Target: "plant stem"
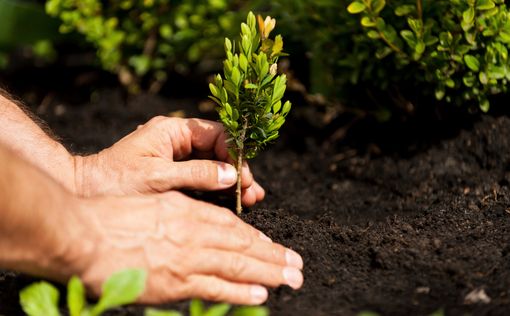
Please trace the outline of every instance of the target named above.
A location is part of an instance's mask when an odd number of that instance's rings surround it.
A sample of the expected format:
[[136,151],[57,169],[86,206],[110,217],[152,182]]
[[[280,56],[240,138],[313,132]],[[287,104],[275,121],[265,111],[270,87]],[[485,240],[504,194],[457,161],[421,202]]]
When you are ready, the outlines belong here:
[[237,160],[237,167],[236,165],[237,173],[237,177],[236,198],[236,211],[239,216],[242,212],[241,195],[242,189],[241,185],[242,181],[242,170],[243,156],[242,158],[243,152],[243,148],[238,148],[237,155],[238,155]]
[[418,0],[416,1],[417,5],[418,18],[421,20],[423,20],[423,7],[422,0]]
[[242,186],[242,167],[244,156],[244,143],[247,129],[248,125],[248,120],[243,116],[243,126],[240,135],[241,145],[237,149],[237,164],[236,168],[237,170],[237,175],[236,198],[236,211],[239,216],[242,212],[242,204],[241,200]]

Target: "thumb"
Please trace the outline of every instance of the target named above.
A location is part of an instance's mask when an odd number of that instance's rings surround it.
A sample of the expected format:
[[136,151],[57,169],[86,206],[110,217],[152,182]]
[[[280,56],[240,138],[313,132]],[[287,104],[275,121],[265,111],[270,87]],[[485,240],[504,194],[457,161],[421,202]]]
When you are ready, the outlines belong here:
[[165,171],[165,179],[159,179],[163,183],[167,183],[168,189],[184,189],[207,190],[220,190],[228,188],[234,185],[237,180],[237,173],[235,168],[231,164],[210,160],[191,160],[187,161],[166,163]]

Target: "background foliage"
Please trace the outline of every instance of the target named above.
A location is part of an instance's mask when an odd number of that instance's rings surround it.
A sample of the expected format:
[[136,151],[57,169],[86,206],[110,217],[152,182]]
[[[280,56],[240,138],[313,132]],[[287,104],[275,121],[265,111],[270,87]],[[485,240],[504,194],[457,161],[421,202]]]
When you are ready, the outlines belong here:
[[221,60],[224,37],[236,36],[238,24],[249,10],[277,18],[277,30],[285,39],[291,62],[290,66],[294,76],[289,77],[289,88],[297,80],[306,87],[306,94],[324,96],[325,104],[358,110],[384,120],[396,113],[407,115],[421,108],[440,106],[448,103],[470,110],[489,110],[491,96],[506,93],[510,77],[508,55],[510,40],[510,13],[504,0],[277,0],[271,2],[256,0],[245,1],[207,0],[125,0],[119,1],[79,0],[46,0],[46,12],[60,20],[60,32],[80,34],[78,40],[92,44],[97,53],[101,67],[118,75],[120,81],[134,93],[144,89],[157,92],[167,78],[173,74],[211,74],[221,69]]
[[88,0],[84,1],[74,0],[47,0],[46,5],[46,12],[63,20],[59,30],[64,33],[75,31],[82,34],[86,40],[96,47],[98,57],[104,69],[118,74],[120,81],[134,92],[138,90],[141,78],[147,76],[151,82],[150,88],[157,92],[160,83],[166,80],[168,71],[186,72],[191,65],[219,55],[222,50],[223,38],[235,30],[238,23],[237,11],[242,10],[241,1],[211,0],[205,1],[189,0],[181,1],[159,0],[134,0],[110,1]]

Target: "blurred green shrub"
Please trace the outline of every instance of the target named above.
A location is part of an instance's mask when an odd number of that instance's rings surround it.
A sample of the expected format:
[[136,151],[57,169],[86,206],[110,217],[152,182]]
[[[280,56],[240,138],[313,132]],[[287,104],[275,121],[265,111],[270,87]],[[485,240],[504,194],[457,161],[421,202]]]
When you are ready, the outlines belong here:
[[[239,20],[236,12],[242,5],[243,1],[211,0],[204,1],[192,0],[173,1],[167,0],[111,0],[107,1],[93,0],[47,0],[46,5],[47,14],[59,17],[62,21],[60,32],[65,33],[76,31],[84,35],[87,41],[94,45],[103,68],[119,75],[119,80],[133,92],[138,92],[142,78],[147,78],[151,91],[157,91],[166,79],[168,71],[186,72],[190,66],[206,59],[221,57],[224,37],[235,31]],[[220,67],[220,61],[216,65]]]
[[6,68],[9,63],[9,58],[12,52],[17,49],[28,47],[31,55],[44,61],[51,61],[55,59],[56,53],[53,47],[52,42],[60,36],[57,31],[58,23],[44,13],[44,7],[37,3],[30,1],[8,0],[0,0],[0,69]]
[[354,107],[358,106],[359,95],[362,90],[365,99],[374,92],[373,102],[379,104],[378,93],[386,93],[391,107],[405,108],[412,102],[426,102],[435,99],[457,105],[476,105],[483,111],[489,110],[489,96],[507,92],[510,75],[508,52],[510,45],[510,12],[504,0],[324,0],[313,1],[301,0],[274,0],[267,9],[278,18],[280,29],[286,38],[291,55],[296,54],[296,48],[305,50],[310,61],[310,84],[312,93],[320,93],[330,98],[336,98]]

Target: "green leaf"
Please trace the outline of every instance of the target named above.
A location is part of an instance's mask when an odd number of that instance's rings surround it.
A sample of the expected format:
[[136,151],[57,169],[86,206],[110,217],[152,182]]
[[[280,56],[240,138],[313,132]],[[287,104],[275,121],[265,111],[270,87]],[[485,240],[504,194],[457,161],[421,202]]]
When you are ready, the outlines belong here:
[[493,0],[477,0],[476,3],[476,9],[481,10],[489,10],[495,7],[495,4]]
[[248,61],[245,55],[244,54],[240,54],[239,59],[239,65],[242,71],[245,73],[247,72],[248,65]]
[[225,43],[224,45],[225,51],[229,52],[232,51],[232,44],[229,38],[225,38]]
[[271,56],[275,56],[281,53],[283,48],[283,40],[281,35],[277,35],[273,44]]
[[273,104],[273,106],[272,110],[273,110],[272,112],[276,114],[281,108],[282,107],[282,103],[283,102],[279,101]]
[[436,311],[429,315],[430,316],[444,316],[445,314],[443,309],[440,309]]
[[400,16],[405,16],[415,12],[416,10],[416,6],[414,5],[399,5],[394,11],[395,15]]
[[203,316],[224,316],[227,314],[231,307],[229,304],[216,304],[208,309],[207,312],[204,313]]
[[470,24],[473,23],[475,15],[475,11],[473,7],[471,7],[469,8],[463,12],[463,21]]
[[441,100],[443,99],[445,95],[445,91],[444,87],[440,87],[436,88],[435,92],[435,96],[437,100]]
[[364,11],[366,8],[365,4],[361,3],[363,2],[354,1],[356,2],[352,2],[347,8],[348,12],[352,14],[358,14]]
[[471,75],[467,75],[463,77],[463,82],[466,87],[473,87],[476,81],[476,77],[475,77]]
[[478,72],[480,68],[480,63],[478,59],[475,56],[467,54],[464,57],[465,64],[473,71]]
[[231,119],[232,117],[232,108],[230,104],[228,102],[227,104],[226,102],[225,107],[226,112]]
[[290,101],[286,101],[283,107],[282,111],[282,115],[287,115],[289,112],[291,108],[291,103]]
[[113,275],[106,280],[102,287],[102,295],[97,305],[93,307],[91,314],[93,316],[99,315],[109,309],[127,304],[134,303],[139,295],[144,291],[147,274],[146,271],[138,269],[128,269],[113,274]]
[[210,83],[209,84],[209,88],[211,92],[214,97],[219,98],[220,96],[219,90],[218,89],[214,84]]
[[190,316],[203,316],[204,310],[204,305],[202,301],[198,299],[193,299],[190,304]]
[[481,110],[485,113],[487,113],[489,111],[490,107],[490,103],[488,99],[482,99],[479,104]]
[[374,30],[369,30],[371,31],[367,32],[367,36],[371,39],[380,39],[380,35],[379,32],[378,32]]
[[361,19],[361,25],[365,27],[372,27],[376,26],[376,23],[369,17],[366,16]]
[[59,292],[54,286],[47,282],[43,281],[33,284],[23,289],[20,293],[20,303],[24,312],[30,316],[59,316],[58,304],[59,296]]
[[361,311],[361,312],[356,315],[358,316],[381,316],[378,313],[370,311]]
[[[255,306],[245,306],[237,308],[232,312],[232,316],[269,316],[269,310],[267,307]],[[276,136],[275,139],[278,135],[276,132]]]
[[144,316],[183,316],[183,314],[179,312],[175,311],[170,311],[158,310],[153,308],[149,308],[144,311]]
[[371,4],[373,12],[377,14],[379,14],[384,8],[386,4],[386,1],[384,0],[372,0],[372,4]]
[[401,34],[402,37],[410,47],[414,50],[417,43],[415,34],[412,31],[408,30],[402,30],[400,34]]
[[480,72],[479,75],[479,79],[480,83],[482,83],[484,85],[488,84],[489,79],[488,78],[487,74],[484,72]]
[[421,20],[412,18],[408,18],[407,21],[409,26],[416,35],[421,34],[423,29],[423,23]]
[[80,316],[86,305],[86,296],[85,289],[81,281],[78,277],[74,276],[69,280],[67,287],[67,302],[69,311],[71,316]]

